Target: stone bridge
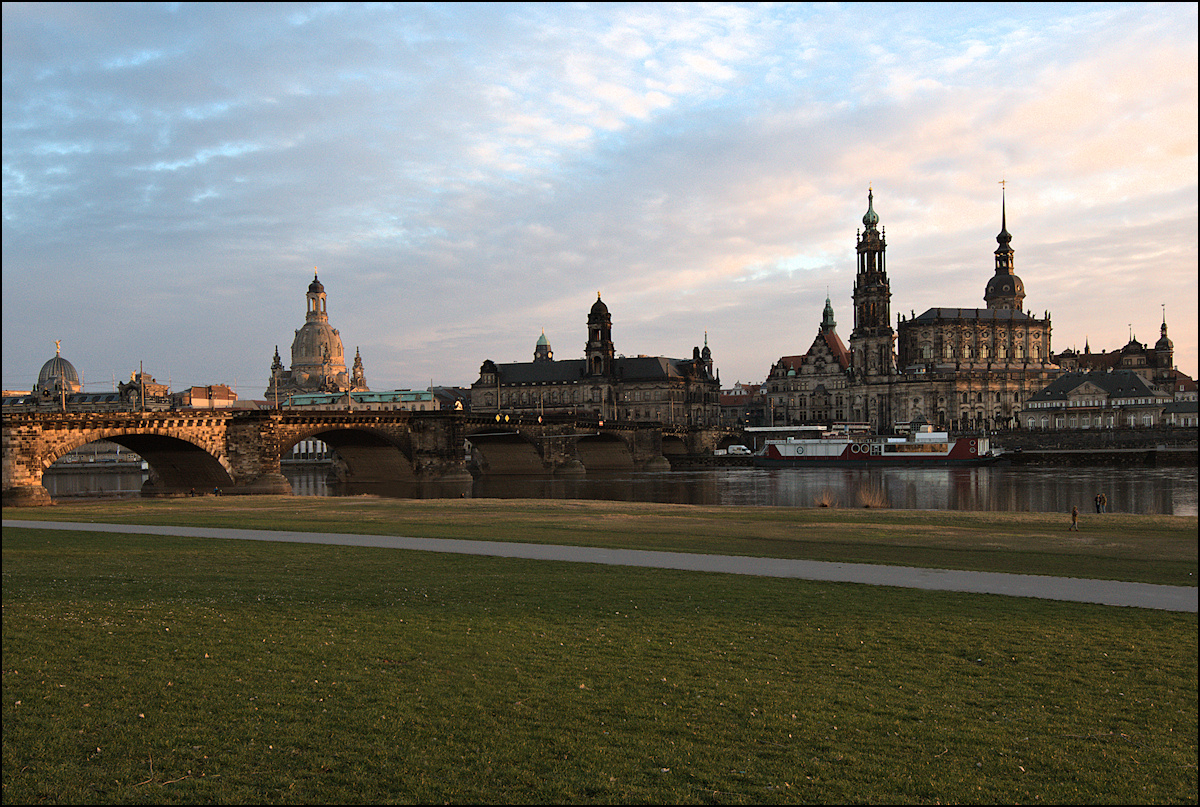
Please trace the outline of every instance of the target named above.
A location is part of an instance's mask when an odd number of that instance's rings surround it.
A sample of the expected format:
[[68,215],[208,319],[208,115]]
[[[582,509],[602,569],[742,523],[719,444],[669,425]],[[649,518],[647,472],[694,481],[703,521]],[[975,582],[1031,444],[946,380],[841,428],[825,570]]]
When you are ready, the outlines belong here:
[[302,439],[321,440],[337,452],[344,475],[357,482],[400,482],[416,480],[471,480],[471,469],[482,474],[584,473],[593,470],[668,468],[670,455],[710,454],[714,448],[741,441],[733,430],[668,427],[657,424],[528,420],[455,412],[177,410],[160,412],[64,413],[5,413],[3,417],[3,501],[4,505],[48,505],[51,496],[41,482],[44,471],[65,453],[93,441],[108,440],[140,455],[148,464],[152,476],[143,488],[143,495],[182,495],[220,488],[223,493],[291,493],[291,486],[281,472],[280,460]]

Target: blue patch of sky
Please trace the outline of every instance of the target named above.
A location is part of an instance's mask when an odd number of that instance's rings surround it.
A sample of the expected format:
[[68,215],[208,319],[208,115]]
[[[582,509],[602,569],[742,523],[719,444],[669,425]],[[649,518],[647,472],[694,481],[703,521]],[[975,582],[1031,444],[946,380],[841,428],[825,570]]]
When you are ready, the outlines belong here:
[[160,161],[148,166],[141,166],[138,170],[165,171],[171,171],[203,164],[216,157],[235,157],[261,150],[263,146],[252,143],[232,143],[209,149],[202,149],[191,157],[170,162]]
[[148,62],[160,59],[164,56],[164,52],[160,50],[143,50],[133,53],[114,57],[103,63],[102,68],[108,70],[115,70],[133,67],[137,67]]

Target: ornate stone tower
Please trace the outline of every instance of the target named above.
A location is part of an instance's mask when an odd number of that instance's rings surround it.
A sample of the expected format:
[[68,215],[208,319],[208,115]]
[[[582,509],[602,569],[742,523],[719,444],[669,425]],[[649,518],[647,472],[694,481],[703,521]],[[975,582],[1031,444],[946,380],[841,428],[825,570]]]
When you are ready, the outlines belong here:
[[836,322],[834,317],[834,313],[829,296],[827,295],[820,331],[821,334],[836,331]]
[[1002,188],[1002,230],[996,237],[999,245],[995,253],[995,273],[986,286],[984,298],[987,309],[1005,309],[1022,310],[1025,292],[1022,280],[1014,274],[1013,251],[1010,245],[1011,235],[1006,228],[1006,217],[1004,192]]
[[[857,235],[857,249],[858,263],[853,296],[855,321],[850,340],[852,368],[857,379],[866,380],[890,377],[895,374],[894,349],[895,335],[890,323],[890,285],[886,273],[885,256],[886,246],[885,233],[878,229],[879,217],[873,208],[873,191],[869,188],[868,209],[863,218],[864,230]],[[827,315],[832,318],[831,306]]]
[[1153,352],[1153,362],[1155,369],[1155,382],[1171,383],[1174,368],[1173,355],[1173,343],[1168,336],[1165,318],[1165,307],[1164,305],[1163,320],[1160,330],[1160,338],[1155,344]]
[[615,350],[611,335],[611,317],[606,305],[602,301],[598,292],[596,301],[591,308],[588,319],[588,339],[585,349],[587,372],[589,376],[609,376],[613,373]]
[[365,372],[358,347],[356,347],[356,353],[352,369],[351,383],[355,391],[368,389],[365,379]]

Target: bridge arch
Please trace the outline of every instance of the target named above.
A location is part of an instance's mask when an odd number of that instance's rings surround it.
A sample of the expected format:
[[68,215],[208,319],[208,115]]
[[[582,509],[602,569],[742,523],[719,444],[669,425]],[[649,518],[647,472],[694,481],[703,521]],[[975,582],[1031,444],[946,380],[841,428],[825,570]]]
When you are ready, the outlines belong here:
[[471,462],[481,474],[494,475],[517,475],[546,473],[551,467],[544,456],[544,447],[539,446],[535,436],[523,431],[483,426],[466,434],[465,438],[471,448]]
[[56,461],[74,449],[101,440],[107,440],[140,455],[150,469],[150,478],[143,487],[143,494],[158,495],[183,493],[190,490],[203,491],[234,486],[235,480],[222,447],[200,436],[169,428],[157,429],[149,432],[117,427],[111,427],[75,432],[65,432],[59,439],[48,442],[39,463],[39,476]]
[[635,466],[633,452],[628,442],[615,432],[602,431],[594,434],[581,436],[576,439],[575,447],[579,460],[588,471],[633,470]]
[[320,440],[336,452],[341,461],[335,465],[335,474],[342,481],[365,483],[387,483],[412,481],[416,479],[411,442],[372,428],[336,424],[332,425],[309,425],[301,428],[289,429],[279,435],[279,456],[286,456],[298,442],[309,439]]

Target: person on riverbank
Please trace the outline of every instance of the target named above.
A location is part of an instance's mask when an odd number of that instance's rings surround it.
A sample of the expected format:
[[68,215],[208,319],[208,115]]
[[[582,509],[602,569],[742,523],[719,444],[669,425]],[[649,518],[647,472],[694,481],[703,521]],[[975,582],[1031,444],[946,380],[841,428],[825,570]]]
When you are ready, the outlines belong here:
[[1102,513],[1102,505],[1103,493],[1097,493],[1094,499],[1095,508],[1095,512],[1098,514]]
[[1073,506],[1071,513],[1071,525],[1069,531],[1073,530],[1078,532],[1078,510],[1077,506]]
[[1100,503],[1100,513],[1107,513],[1107,496],[1103,493],[1099,493]]

